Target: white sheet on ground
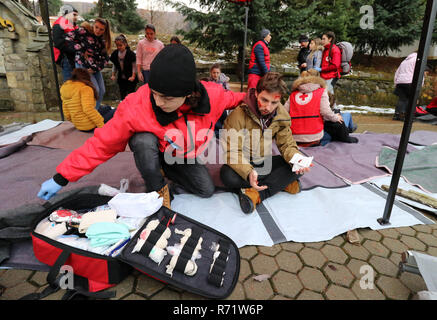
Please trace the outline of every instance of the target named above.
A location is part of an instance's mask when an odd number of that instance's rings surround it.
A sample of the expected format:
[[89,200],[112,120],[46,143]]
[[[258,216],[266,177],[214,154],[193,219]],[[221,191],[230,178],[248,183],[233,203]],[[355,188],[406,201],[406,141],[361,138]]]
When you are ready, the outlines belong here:
[[274,244],[263,224],[257,212],[253,214],[247,215],[241,211],[238,200],[237,195],[230,193],[216,193],[210,198],[205,199],[191,194],[185,194],[175,195],[174,199],[171,203],[172,210],[180,213],[213,228],[222,233],[228,236],[240,247],[247,245],[254,245],[271,246]]
[[[396,206],[393,207],[390,219],[390,225],[382,226],[376,221],[383,216],[386,200],[380,196],[360,185],[353,185],[347,188],[335,189],[317,188],[294,195],[281,192],[263,202],[265,206],[270,212],[277,225],[288,241],[305,242],[327,241],[338,235],[357,228],[369,227],[374,230],[397,227],[411,226],[423,223],[411,214]],[[246,245],[258,245],[271,246],[273,243],[256,210],[253,214],[245,215],[240,209],[237,196],[229,193],[221,193],[207,199],[202,199],[193,195],[176,195],[172,203],[172,209],[209,226],[225,234],[235,241],[238,247],[242,247]]]
[[28,136],[36,132],[44,131],[50,129],[59,125],[63,121],[56,121],[49,119],[45,119],[35,124],[29,125],[19,130],[0,136],[0,146],[14,143],[20,141],[21,138]]
[[414,257],[416,261],[417,265],[422,276],[429,291],[437,292],[437,257],[421,253],[414,251],[410,251]]
[[[408,183],[400,176],[398,187],[406,191],[412,190],[417,192],[437,199],[437,193],[428,193],[421,189]],[[431,207],[420,203],[416,201],[405,198],[397,195],[395,199],[410,205],[416,208],[426,210],[433,213],[437,215],[437,209]],[[376,184],[380,189],[382,185],[386,185],[390,186],[391,182],[392,176],[387,176],[389,177],[385,177],[374,179],[369,182]]]

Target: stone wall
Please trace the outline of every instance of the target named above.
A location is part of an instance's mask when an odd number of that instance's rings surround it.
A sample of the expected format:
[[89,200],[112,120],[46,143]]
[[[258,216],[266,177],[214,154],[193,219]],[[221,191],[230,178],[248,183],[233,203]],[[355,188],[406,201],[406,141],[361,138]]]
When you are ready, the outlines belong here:
[[337,101],[337,104],[379,107],[395,107],[397,100],[397,96],[393,94],[395,86],[392,80],[387,80],[358,77],[346,77],[339,80],[335,89]]
[[[352,75],[341,78],[337,83],[335,90],[336,94],[337,104],[378,107],[395,107],[398,98],[393,94],[394,88],[394,84],[392,80],[382,79],[367,73],[359,76]],[[104,100],[119,100],[119,91],[116,82],[110,81],[111,73],[111,66],[107,66],[103,71],[103,75],[106,87],[106,92]],[[240,81],[234,72],[235,68],[235,64],[227,64],[222,66],[222,72],[229,76],[234,83]],[[287,72],[289,70],[275,70],[284,74],[284,78],[289,88],[294,80],[298,77],[298,74]],[[209,76],[209,66],[198,65],[197,69],[198,79]]]
[[[393,94],[395,86],[392,80],[380,78],[376,75],[372,75],[367,73],[359,76],[355,75],[351,75],[340,78],[336,85],[335,90],[336,100],[337,104],[378,107],[395,107],[397,100],[397,96]],[[283,72],[287,83],[290,87],[294,80],[298,77],[299,74]],[[281,72],[281,69],[276,71]]]
[[[51,61],[51,56],[48,38],[47,28],[39,23],[28,10],[15,1],[6,0],[0,4],[0,16],[13,24],[13,28],[0,28],[0,46],[2,49],[0,52],[0,97],[4,97],[3,102],[0,103],[2,109],[24,112],[40,112],[49,110],[51,108],[59,106]],[[6,97],[9,92],[9,99]],[[5,84],[6,79],[7,87]]]
[[6,75],[4,74],[0,74],[0,111],[12,111],[14,107],[14,104],[12,98],[11,99],[9,88],[7,82]]

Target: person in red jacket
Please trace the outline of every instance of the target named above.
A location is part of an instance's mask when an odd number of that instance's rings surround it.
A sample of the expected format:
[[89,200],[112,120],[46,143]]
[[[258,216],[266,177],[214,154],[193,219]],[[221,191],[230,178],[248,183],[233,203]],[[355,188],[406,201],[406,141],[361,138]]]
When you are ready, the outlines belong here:
[[322,54],[321,72],[320,75],[327,82],[328,91],[334,94],[334,88],[336,83],[341,76],[340,74],[341,62],[341,52],[337,45],[335,45],[335,35],[332,31],[328,31],[322,35],[322,45],[324,46],[324,50]]
[[63,5],[60,9],[61,15],[53,24],[53,30],[52,28],[53,36],[54,47],[53,49],[55,62],[61,65],[62,69],[63,81],[65,82],[71,78],[72,72],[75,66],[74,60],[76,51],[66,45],[66,34],[77,29],[79,27],[75,24],[78,18],[78,12],[72,5],[66,4],[68,5]]
[[188,191],[202,197],[211,197],[215,187],[206,167],[197,160],[197,155],[202,155],[214,134],[214,126],[224,110],[236,108],[242,101],[246,93],[224,90],[221,85],[211,82],[197,81],[194,57],[188,48],[180,44],[171,44],[160,51],[151,64],[149,83],[139,88],[136,92],[129,95],[120,103],[112,119],[101,128],[96,129],[93,136],[82,146],[71,153],[56,168],[57,173],[53,177],[42,184],[38,197],[47,200],[69,182],[73,182],[90,173],[99,165],[126,149],[127,143],[133,152],[136,165],[144,180],[148,192],[157,191],[163,198],[163,205],[170,208],[170,193],[161,170],[165,173],[165,176]]

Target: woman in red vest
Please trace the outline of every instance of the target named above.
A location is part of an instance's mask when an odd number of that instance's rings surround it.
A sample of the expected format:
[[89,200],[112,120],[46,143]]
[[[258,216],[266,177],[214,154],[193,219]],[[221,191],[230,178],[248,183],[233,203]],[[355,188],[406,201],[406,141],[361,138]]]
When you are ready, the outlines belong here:
[[170,207],[170,192],[161,170],[165,173],[165,176],[188,191],[202,197],[211,197],[215,189],[213,181],[207,170],[206,166],[197,161],[197,156],[202,155],[214,134],[214,125],[226,109],[233,109],[242,102],[245,93],[224,90],[221,85],[210,82],[197,81],[194,58],[188,48],[180,44],[167,46],[157,54],[151,65],[149,83],[140,87],[137,91],[127,96],[119,105],[112,119],[101,128],[95,129],[94,136],[87,140],[84,145],[70,153],[67,157],[56,169],[57,173],[53,177],[42,184],[38,197],[48,200],[69,182],[73,182],[90,173],[99,165],[126,149],[127,143],[133,152],[135,163],[145,182],[147,192],[157,191],[163,198],[163,206]]
[[312,75],[312,71],[304,71],[299,78],[294,81],[292,87],[292,93],[284,106],[288,110],[292,120],[291,127],[293,137],[299,146],[305,147],[318,145],[324,134],[324,120],[329,121],[342,123],[343,120],[340,114],[334,113],[330,107],[329,99],[326,87],[326,83],[323,79],[316,75]]
[[322,56],[321,72],[320,75],[325,80],[327,85],[328,91],[334,94],[334,88],[336,83],[341,76],[340,74],[341,62],[341,52],[337,45],[334,44],[336,40],[335,35],[332,31],[328,31],[322,35],[322,45],[324,46],[324,50]]
[[72,71],[75,66],[75,55],[76,51],[72,48],[66,44],[66,34],[77,29],[78,27],[76,23],[78,16],[78,12],[73,6],[69,5],[65,5],[60,8],[61,16],[54,22],[53,26],[54,58],[56,63],[60,64],[62,68],[63,81],[65,82],[71,78]]

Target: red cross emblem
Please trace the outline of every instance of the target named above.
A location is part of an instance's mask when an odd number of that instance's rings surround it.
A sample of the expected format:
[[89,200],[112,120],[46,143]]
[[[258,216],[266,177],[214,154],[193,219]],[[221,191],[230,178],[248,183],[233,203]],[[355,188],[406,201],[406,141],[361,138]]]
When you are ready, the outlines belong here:
[[304,93],[300,92],[296,94],[295,98],[295,102],[300,105],[305,105],[309,103],[312,99],[312,92],[306,93]]
[[301,94],[299,98],[303,101],[305,101],[305,99],[309,96],[306,94],[302,94],[302,96]]

